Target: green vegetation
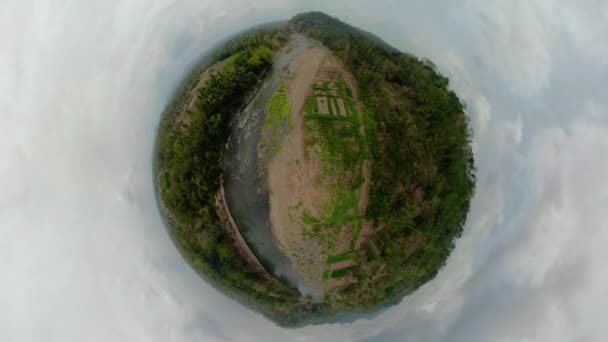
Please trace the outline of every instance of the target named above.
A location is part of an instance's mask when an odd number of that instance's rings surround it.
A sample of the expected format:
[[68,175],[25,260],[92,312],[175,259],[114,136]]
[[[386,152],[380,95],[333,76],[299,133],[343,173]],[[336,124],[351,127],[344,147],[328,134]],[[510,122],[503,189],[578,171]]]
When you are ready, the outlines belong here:
[[[448,79],[439,74],[432,63],[398,51],[374,36],[321,13],[306,13],[294,17],[287,27],[269,27],[245,33],[229,41],[211,55],[203,68],[195,70],[163,114],[158,133],[155,164],[159,201],[170,234],[182,254],[202,276],[240,302],[257,310],[281,325],[294,326],[312,322],[321,322],[339,312],[372,310],[388,303],[394,303],[435,276],[452,250],[454,239],[460,236],[475,185],[473,156],[470,147],[470,134],[463,104],[448,87]],[[321,218],[304,211],[301,215],[291,215],[291,211],[301,210],[301,203],[290,209],[290,217],[306,226],[307,233],[327,245],[329,265],[352,259],[355,266],[324,272],[323,279],[356,280],[345,287],[330,290],[340,295],[341,301],[312,302],[278,280],[260,271],[243,256],[225,225],[225,215],[216,201],[222,178],[222,153],[229,134],[229,122],[256,87],[272,63],[274,54],[287,43],[290,31],[303,33],[319,41],[332,50],[357,80],[359,88],[356,94],[343,80],[315,84],[313,94],[305,102],[307,146],[312,148],[321,160],[323,181],[328,184],[329,200],[321,205]],[[289,106],[284,85],[271,99],[264,128],[273,131],[277,139],[265,142],[273,154],[280,150],[280,138],[292,129]],[[365,222],[372,222],[373,232],[359,250],[342,253],[336,249],[335,242],[343,225],[351,224],[356,236]],[[372,162],[370,198],[365,214],[358,211],[358,192],[363,182],[361,166],[364,159]],[[191,110],[187,108],[202,71],[218,61],[226,61],[223,67],[212,75],[194,95],[199,99]],[[327,97],[329,114],[320,114],[316,96]],[[348,115],[339,116],[338,98],[343,101]],[[178,119],[183,112],[187,120],[179,124]]]
[[[191,122],[184,132],[178,132],[175,127],[161,127],[161,147],[159,151],[159,163],[163,170],[160,174],[162,179],[161,195],[165,205],[179,221],[193,221],[201,215],[201,209],[214,202],[214,198],[221,174],[221,148],[211,148],[222,146],[227,136],[227,126],[231,111],[237,108],[243,96],[253,89],[258,79],[272,62],[271,55],[268,55],[269,48],[265,46],[251,48],[236,54],[225,67],[209,78],[198,92],[200,107],[189,113]],[[254,64],[249,64],[253,60]]]
[[279,153],[281,149],[281,141],[293,128],[293,124],[291,116],[291,107],[287,98],[287,91],[285,85],[283,84],[270,100],[267,105],[268,112],[263,127],[264,132],[262,135],[263,138],[261,143],[262,147],[272,155],[275,155]]
[[[317,205],[320,210],[320,216],[309,219],[302,218],[302,223],[310,228],[308,236],[315,237],[325,248],[326,254],[331,255],[337,246],[336,241],[340,236],[341,231],[344,227],[349,225],[355,228],[354,234],[349,234],[350,245],[354,245],[358,230],[363,225],[364,216],[358,211],[359,191],[363,181],[361,170],[361,165],[367,154],[368,149],[365,145],[365,139],[360,133],[361,124],[354,100],[344,95],[352,95],[352,89],[338,76],[333,80],[314,83],[312,93],[307,100],[304,111],[306,120],[305,125],[305,144],[308,151],[321,161],[322,173],[318,180],[328,192],[329,196],[328,200]],[[328,99],[329,114],[321,114],[316,104],[319,97]],[[348,116],[342,116],[333,110],[338,110],[338,98],[344,101]]]
[[350,274],[353,270],[353,268],[342,268],[342,269],[331,271],[330,278],[340,278]]
[[362,138],[359,134],[359,125],[357,115],[352,115],[348,117],[344,117],[329,115],[307,115],[306,130],[310,138],[307,139],[307,144],[321,145],[322,149],[319,153],[322,161],[326,161],[325,165],[338,167],[325,170],[329,175],[338,176],[344,175],[342,171],[353,170],[362,160],[364,148]]
[[329,264],[335,263],[351,259],[353,257],[352,252],[348,252],[344,253],[336,255],[328,256],[327,261]]
[[337,91],[338,95],[347,98],[352,98],[353,96],[352,89],[347,85],[345,81],[341,80],[340,80],[336,83]]
[[[341,292],[353,300],[350,305],[359,310],[376,307],[388,302],[394,302],[432,278],[442,266],[453,248],[453,240],[460,236],[475,185],[473,156],[470,147],[470,134],[463,104],[448,87],[448,79],[437,73],[432,63],[398,51],[371,34],[360,30],[321,13],[306,13],[294,17],[290,22],[293,29],[317,39],[334,52],[357,79],[360,86],[359,97],[364,105],[363,120],[366,126],[363,146],[372,162],[372,181],[367,219],[372,220],[378,232],[370,238],[359,258],[359,267],[352,271],[359,281]],[[347,151],[341,154],[345,165],[352,162],[355,155]],[[327,143],[328,149],[335,151],[339,148],[334,142]],[[369,277],[377,272],[379,277]]]

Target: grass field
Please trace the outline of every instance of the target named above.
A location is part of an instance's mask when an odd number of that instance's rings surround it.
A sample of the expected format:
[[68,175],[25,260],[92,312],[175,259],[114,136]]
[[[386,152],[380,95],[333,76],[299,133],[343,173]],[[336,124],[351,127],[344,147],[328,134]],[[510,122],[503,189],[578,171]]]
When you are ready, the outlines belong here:
[[264,133],[262,137],[262,147],[271,155],[277,155],[281,150],[281,141],[293,128],[293,121],[291,117],[291,106],[287,99],[287,90],[284,84],[283,84],[270,100],[267,105],[267,115],[263,127]]
[[341,254],[328,256],[327,261],[328,264],[331,264],[343,261],[348,260],[352,258],[352,252],[347,252]]

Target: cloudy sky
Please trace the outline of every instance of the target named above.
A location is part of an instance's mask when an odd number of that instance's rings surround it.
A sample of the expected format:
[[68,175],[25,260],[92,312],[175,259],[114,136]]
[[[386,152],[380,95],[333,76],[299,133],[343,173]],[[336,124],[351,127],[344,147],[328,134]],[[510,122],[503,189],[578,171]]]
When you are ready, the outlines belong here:
[[[608,303],[608,226],[605,217],[608,206],[608,43],[608,0],[510,0],[421,1],[306,0],[112,0],[66,1],[2,0],[0,7],[0,341],[574,341],[606,341],[608,332],[604,314]],[[180,257],[164,230],[154,201],[151,170],[152,146],[161,110],[194,61],[216,41],[251,25],[288,17],[304,10],[322,10],[379,35],[396,47],[433,60],[451,80],[452,87],[466,101],[474,132],[478,185],[466,229],[446,267],[427,285],[378,317],[344,325],[315,326],[286,331],[228,299],[199,279]]]

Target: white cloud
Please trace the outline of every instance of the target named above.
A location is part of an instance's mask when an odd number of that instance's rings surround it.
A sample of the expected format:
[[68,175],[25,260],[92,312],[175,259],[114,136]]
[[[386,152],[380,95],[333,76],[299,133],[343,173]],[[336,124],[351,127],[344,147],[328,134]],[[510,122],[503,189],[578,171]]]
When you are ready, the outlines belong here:
[[542,10],[535,1],[474,1],[469,5],[479,15],[471,23],[470,29],[477,37],[477,45],[474,50],[482,62],[493,70],[500,79],[507,82],[511,91],[517,91],[523,94],[533,94],[546,86],[552,71],[552,55],[554,51],[557,37],[553,33],[554,27],[548,27],[546,18],[553,15],[552,11],[556,6],[548,6]]
[[444,66],[446,74],[450,79],[452,88],[458,89],[458,95],[467,105],[467,113],[472,117],[473,123],[473,129],[476,135],[485,135],[489,123],[491,118],[491,111],[492,107],[487,98],[475,84],[462,58],[451,52],[439,54],[437,62]]
[[557,7],[555,21],[565,25],[565,29],[574,45],[585,56],[605,67],[608,66],[608,47],[604,44],[598,43],[603,40],[608,29],[608,3],[600,0],[587,0],[574,3],[564,3]]
[[[573,77],[558,94],[576,93],[580,84],[603,84],[605,72],[606,5],[600,1],[562,4],[554,1],[473,2],[436,5],[423,1],[400,2],[300,1],[118,1],[56,3],[45,1],[8,1],[0,13],[0,146],[0,264],[4,275],[0,284],[0,339],[4,341],[112,341],[305,340],[488,341],[603,340],[608,332],[602,320],[608,297],[608,277],[603,264],[608,236],[603,212],[608,205],[608,163],[608,127],[604,88],[569,99],[552,97],[556,74]],[[177,253],[164,230],[154,203],[150,166],[154,131],[161,111],[176,84],[200,54],[221,37],[256,23],[289,16],[299,9],[324,9],[389,39],[391,43],[431,59],[451,77],[451,85],[468,103],[475,131],[478,186],[466,231],[449,261],[435,280],[376,318],[343,325],[314,326],[296,330],[282,330],[218,293],[196,277]],[[581,110],[562,115],[564,100]],[[584,64],[589,78],[577,78],[576,67]],[[574,46],[577,54],[566,54]]]
[[505,144],[510,144],[514,145],[518,144],[522,141],[523,135],[523,123],[521,115],[516,118],[518,119],[506,121],[499,126],[499,132],[498,141],[499,141]]

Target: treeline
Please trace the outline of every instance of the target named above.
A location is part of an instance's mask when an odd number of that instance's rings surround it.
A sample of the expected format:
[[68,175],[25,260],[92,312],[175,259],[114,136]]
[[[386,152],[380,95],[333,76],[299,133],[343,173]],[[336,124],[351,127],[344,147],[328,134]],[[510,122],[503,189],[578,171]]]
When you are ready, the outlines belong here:
[[[340,58],[358,80],[360,97],[376,122],[377,151],[373,151],[373,179],[367,216],[375,223],[376,233],[368,244],[362,260],[363,267],[359,267],[359,281],[343,291],[357,299],[350,304],[355,308],[372,307],[383,301],[396,301],[435,276],[451,252],[454,239],[461,235],[475,185],[473,154],[470,145],[471,136],[463,105],[453,91],[448,89],[449,80],[438,73],[432,63],[398,51],[375,36],[322,13],[315,12],[297,15],[290,22],[292,29],[306,34],[322,42]],[[369,283],[370,275],[383,265],[384,269],[375,283]]]
[[189,101],[189,94],[197,82],[192,78],[163,116],[159,130],[156,160],[160,198],[165,209],[165,218],[170,232],[180,251],[196,270],[215,285],[230,293],[233,297],[248,305],[254,305],[256,309],[285,325],[292,324],[319,308],[301,299],[299,292],[259,273],[239,254],[235,242],[225,230],[216,205],[216,197],[222,175],[223,148],[229,133],[229,123],[233,115],[252,91],[272,63],[274,53],[287,42],[288,34],[285,30],[269,29],[241,35],[217,51],[212,61],[226,60],[225,65],[208,79],[196,95],[199,99],[197,107],[187,113],[187,125],[178,124],[177,117]]
[[249,30],[230,39],[214,52],[212,60],[215,61],[220,61],[226,59],[243,51],[252,50],[261,46],[265,46],[270,48],[280,46],[284,44],[288,38],[287,31],[285,25],[280,23],[263,26],[252,30]]

